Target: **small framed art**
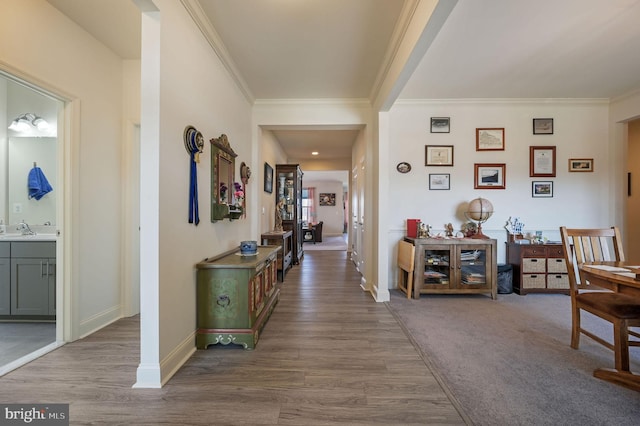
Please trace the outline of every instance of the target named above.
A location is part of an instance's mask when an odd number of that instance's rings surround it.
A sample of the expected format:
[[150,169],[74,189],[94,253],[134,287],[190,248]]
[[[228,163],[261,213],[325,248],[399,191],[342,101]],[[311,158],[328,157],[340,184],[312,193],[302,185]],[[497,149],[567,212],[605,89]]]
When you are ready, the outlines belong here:
[[264,165],[264,191],[268,193],[272,193],[273,189],[273,169],[269,164],[265,162]]
[[454,150],[453,145],[426,145],[425,160],[425,166],[453,166],[453,154]]
[[532,181],[532,197],[536,198],[537,197],[553,197],[553,181]]
[[430,133],[450,133],[450,117],[431,117],[430,124]]
[[530,146],[530,177],[556,177],[556,146]]
[[474,189],[506,189],[506,178],[505,174],[506,170],[506,164],[502,163],[490,164],[482,164],[476,163],[474,166]]
[[429,190],[450,190],[450,174],[429,174]]
[[594,163],[594,159],[569,159],[569,172],[593,172]]
[[554,127],[553,118],[533,118],[533,134],[538,135],[548,135],[554,133]]
[[476,128],[476,151],[499,151],[505,149],[505,128]]
[[320,193],[319,196],[319,205],[322,206],[335,206],[336,204],[336,194],[334,193]]

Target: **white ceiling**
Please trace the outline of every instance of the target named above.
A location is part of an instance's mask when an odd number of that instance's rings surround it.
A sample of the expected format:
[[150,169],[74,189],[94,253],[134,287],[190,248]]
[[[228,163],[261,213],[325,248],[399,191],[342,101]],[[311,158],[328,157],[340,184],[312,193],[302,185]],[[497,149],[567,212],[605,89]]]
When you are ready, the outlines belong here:
[[[440,30],[399,94],[400,99],[503,98],[612,98],[640,89],[640,0],[440,0],[455,5],[441,28],[428,26],[427,31]],[[405,7],[421,0],[185,0],[201,6],[218,33],[242,78],[255,99],[371,98],[393,51],[393,37]],[[140,12],[131,0],[47,0],[123,58],[139,58],[140,34]],[[349,151],[358,129],[331,130],[303,128],[274,130],[289,157],[305,161],[313,149],[325,156],[340,156]]]

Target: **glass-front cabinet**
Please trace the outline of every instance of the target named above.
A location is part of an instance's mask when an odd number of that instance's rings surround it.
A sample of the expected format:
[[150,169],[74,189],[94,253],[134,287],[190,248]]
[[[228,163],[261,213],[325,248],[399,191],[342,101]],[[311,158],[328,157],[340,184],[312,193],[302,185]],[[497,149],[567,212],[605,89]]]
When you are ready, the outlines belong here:
[[298,264],[304,254],[303,247],[302,214],[302,179],[303,173],[298,164],[276,164],[276,203],[283,201],[281,213],[283,229],[286,231],[293,231],[293,248],[292,246],[293,263]]
[[414,297],[418,298],[420,294],[439,293],[490,293],[492,298],[496,299],[497,285],[496,240],[458,239],[425,239],[405,238],[405,240],[414,244],[415,249],[414,286]]

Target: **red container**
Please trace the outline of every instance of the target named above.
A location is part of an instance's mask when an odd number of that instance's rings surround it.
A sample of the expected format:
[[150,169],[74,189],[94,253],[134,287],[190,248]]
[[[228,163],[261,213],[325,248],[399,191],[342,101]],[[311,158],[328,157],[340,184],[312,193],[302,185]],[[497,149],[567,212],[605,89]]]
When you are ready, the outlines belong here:
[[417,238],[418,228],[421,221],[420,219],[407,219],[406,222],[407,233],[407,237],[413,238]]

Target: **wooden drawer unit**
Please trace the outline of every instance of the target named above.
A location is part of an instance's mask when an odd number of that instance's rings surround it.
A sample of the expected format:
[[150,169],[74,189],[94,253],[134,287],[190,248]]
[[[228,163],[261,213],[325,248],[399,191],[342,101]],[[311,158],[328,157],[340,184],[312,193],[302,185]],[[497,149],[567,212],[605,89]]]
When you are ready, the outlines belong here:
[[554,293],[563,293],[568,294],[569,285],[562,245],[558,244],[543,244],[525,245],[513,243],[507,243],[507,262],[513,266],[513,288],[516,293],[522,295],[535,292]]
[[285,274],[292,266],[292,261],[293,231],[272,231],[267,233],[263,233],[261,237],[263,245],[278,245],[282,247],[282,250],[278,252],[277,259],[277,274],[280,282],[284,281]]

